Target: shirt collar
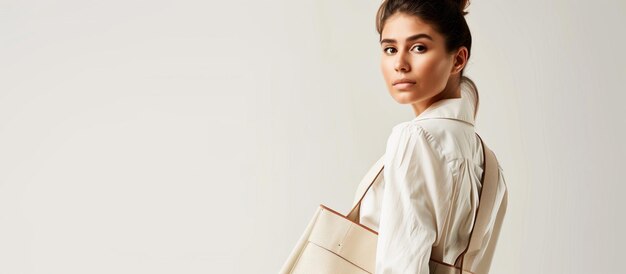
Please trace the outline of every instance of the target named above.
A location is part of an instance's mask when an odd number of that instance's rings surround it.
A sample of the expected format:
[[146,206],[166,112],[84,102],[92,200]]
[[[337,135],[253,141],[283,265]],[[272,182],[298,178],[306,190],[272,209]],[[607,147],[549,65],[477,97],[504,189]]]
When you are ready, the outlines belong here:
[[451,98],[439,100],[432,104],[425,110],[412,120],[415,121],[429,119],[450,119],[462,121],[474,126],[474,111],[475,97],[472,91],[461,88],[461,98]]

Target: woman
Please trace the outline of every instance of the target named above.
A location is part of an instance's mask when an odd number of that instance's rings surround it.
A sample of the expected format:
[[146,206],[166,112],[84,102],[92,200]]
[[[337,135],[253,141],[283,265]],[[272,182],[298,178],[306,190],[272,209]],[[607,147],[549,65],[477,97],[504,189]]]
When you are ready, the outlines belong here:
[[[362,224],[378,231],[376,255],[376,273],[434,273],[432,262],[454,266],[461,255],[465,255],[464,273],[488,273],[499,231],[499,224],[489,230],[478,254],[465,254],[477,211],[482,183],[484,158],[481,140],[475,133],[474,123],[478,107],[478,94],[473,81],[462,75],[471,51],[471,35],[464,17],[467,0],[385,0],[378,11],[376,24],[382,52],[381,69],[388,89],[395,102],[411,105],[416,117],[394,126],[387,141],[381,180],[368,191],[361,204],[359,219]],[[496,205],[493,216],[503,217],[506,204],[501,202],[507,192],[501,167],[497,165],[500,172]]]

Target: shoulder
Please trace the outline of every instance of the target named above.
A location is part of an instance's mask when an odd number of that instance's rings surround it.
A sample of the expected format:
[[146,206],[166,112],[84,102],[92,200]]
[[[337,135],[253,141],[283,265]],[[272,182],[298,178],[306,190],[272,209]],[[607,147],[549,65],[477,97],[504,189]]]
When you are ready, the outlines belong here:
[[405,148],[409,145],[420,146],[424,149],[430,149],[447,162],[459,159],[467,158],[470,156],[472,149],[470,149],[471,141],[468,141],[468,137],[474,138],[474,128],[453,120],[445,119],[416,120],[401,122],[393,127],[387,143],[388,148],[404,144]]
[[409,157],[413,158],[420,157],[427,157],[444,161],[448,158],[443,153],[445,150],[435,136],[420,124],[413,121],[406,121],[398,124],[393,127],[387,141],[387,146],[386,151],[389,157],[398,157],[402,159]]
[[431,134],[426,131],[424,127],[412,121],[406,121],[398,124],[393,127],[390,134],[388,142],[396,142],[407,141],[411,140],[414,142],[418,142],[429,145],[435,146],[434,140],[432,138]]

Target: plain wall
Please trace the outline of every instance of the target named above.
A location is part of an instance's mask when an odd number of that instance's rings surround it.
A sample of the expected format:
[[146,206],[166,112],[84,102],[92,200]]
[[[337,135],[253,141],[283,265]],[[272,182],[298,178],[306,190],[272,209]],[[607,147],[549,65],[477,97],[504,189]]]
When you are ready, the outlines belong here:
[[[28,1],[0,0],[0,274],[41,273],[277,273],[319,203],[347,213],[357,184],[373,162],[384,152],[385,143],[393,125],[414,118],[410,106],[397,104],[388,94],[379,67],[380,50],[374,19],[380,1],[347,0],[275,1],[68,1]],[[509,189],[509,204],[491,273],[623,273],[620,263],[626,245],[623,195],[626,189],[623,171],[626,138],[624,104],[626,1],[512,1],[472,0],[467,17],[474,42],[466,73],[478,86],[481,99],[476,128],[501,161]]]

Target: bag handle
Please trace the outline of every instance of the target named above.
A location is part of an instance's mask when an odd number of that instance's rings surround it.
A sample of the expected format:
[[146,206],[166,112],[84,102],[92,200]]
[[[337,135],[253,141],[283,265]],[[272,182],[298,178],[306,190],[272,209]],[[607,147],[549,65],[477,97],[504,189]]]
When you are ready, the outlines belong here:
[[[475,222],[470,233],[470,237],[467,248],[457,258],[454,265],[459,268],[461,272],[463,271],[464,255],[470,251],[474,252],[479,250],[481,241],[477,240],[480,236],[485,235],[489,222],[489,211],[480,209],[487,208],[493,208],[496,200],[497,190],[497,184],[499,177],[499,170],[496,156],[492,150],[487,147],[480,135],[476,133],[480,140],[483,147],[483,156],[484,162],[483,175],[481,179],[481,190],[479,196],[479,205],[475,217]],[[377,182],[384,169],[384,154],[377,161],[370,169],[359,184],[356,197],[360,197],[355,203],[352,209],[346,217],[353,222],[360,224],[360,205],[365,195],[375,182]]]
[[354,205],[352,209],[346,217],[350,220],[356,223],[361,223],[359,222],[360,216],[360,208],[361,202],[367,192],[374,184],[381,175],[384,169],[384,161],[385,155],[382,155],[370,169],[366,174],[358,186],[357,193],[362,193],[354,198],[360,198],[354,201]]
[[[455,263],[455,265],[461,267],[463,270],[463,263],[466,253],[477,254],[481,247],[482,240],[479,238],[487,234],[491,211],[487,209],[493,209],[496,201],[500,171],[495,153],[484,143],[481,137],[477,134],[480,139],[483,146],[483,156],[485,160],[484,174],[481,180],[482,189],[481,188],[478,208],[476,212],[474,225],[470,233],[470,237],[467,248],[460,254]],[[501,203],[506,203],[506,195]]]

